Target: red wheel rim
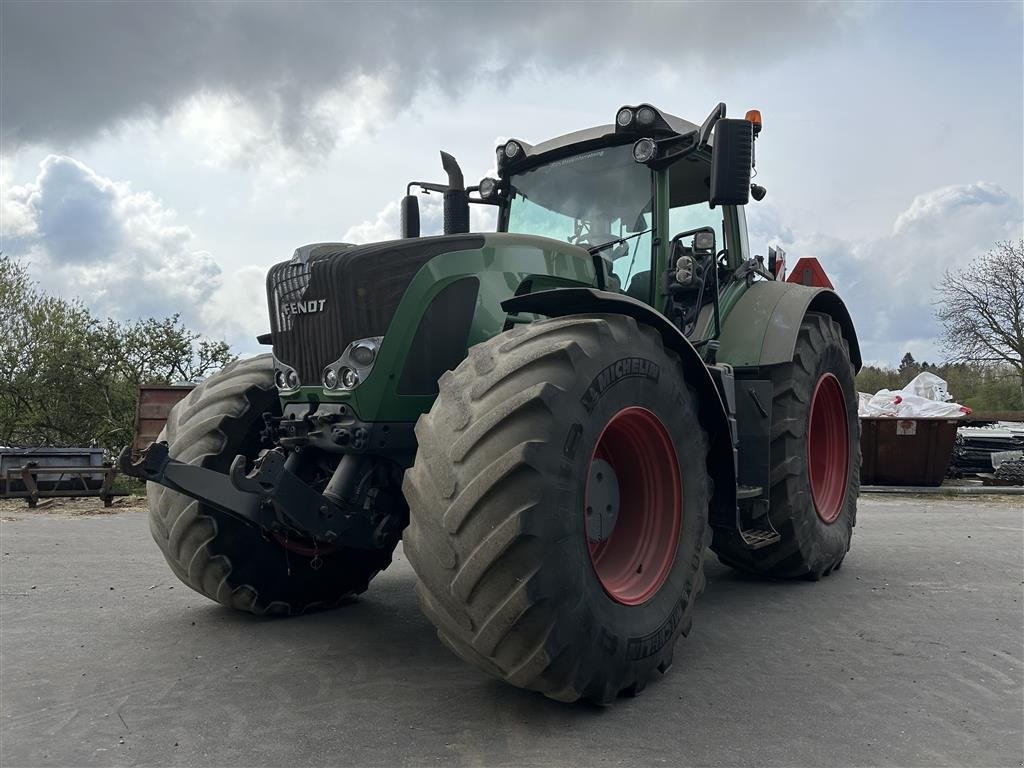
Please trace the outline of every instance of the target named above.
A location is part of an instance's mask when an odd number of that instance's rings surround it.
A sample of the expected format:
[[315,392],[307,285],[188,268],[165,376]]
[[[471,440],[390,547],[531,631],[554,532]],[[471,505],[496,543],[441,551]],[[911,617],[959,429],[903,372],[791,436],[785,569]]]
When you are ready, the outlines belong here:
[[845,397],[840,383],[834,374],[826,373],[819,378],[812,397],[807,436],[807,458],[812,499],[819,518],[826,524],[832,524],[840,515],[846,494],[850,456],[848,414]]
[[618,486],[618,506],[616,518],[609,534],[602,540],[593,540],[584,525],[592,567],[605,591],[616,602],[626,605],[639,605],[654,597],[666,580],[674,563],[682,521],[682,494],[677,455],[668,431],[656,415],[643,407],[628,407],[615,414],[605,426],[597,442],[588,469],[584,514],[592,514],[591,479],[596,461],[605,463],[611,468]]

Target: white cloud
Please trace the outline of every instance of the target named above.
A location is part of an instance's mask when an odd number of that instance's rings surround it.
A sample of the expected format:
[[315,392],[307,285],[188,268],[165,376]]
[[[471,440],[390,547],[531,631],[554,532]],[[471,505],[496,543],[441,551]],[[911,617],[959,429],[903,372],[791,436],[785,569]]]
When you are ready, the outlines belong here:
[[[196,144],[201,164],[217,169],[236,168],[260,171],[260,182],[272,187],[295,181],[336,148],[349,146],[367,137],[385,114],[390,97],[387,81],[366,75],[359,75],[342,87],[322,91],[306,106],[302,117],[286,118],[287,105],[283,104],[280,95],[268,94],[264,103],[256,103],[237,94],[202,89],[179,103],[169,115],[162,128]],[[281,142],[282,124],[287,118],[296,123],[287,129],[293,139],[288,142]],[[278,115],[276,120],[267,119],[268,106]]]
[[[981,181],[972,184],[947,186],[916,197],[908,208],[896,218],[893,230],[895,236],[916,233],[924,235],[935,233],[934,226],[937,222],[948,222],[954,224],[964,224],[963,216],[973,220],[980,216],[985,219],[995,216],[993,223],[997,226],[1013,221],[1013,215],[1019,215],[1020,201],[1014,198],[997,185]],[[974,221],[968,221],[968,230],[973,226]]]
[[[787,42],[772,53],[775,60],[808,48],[820,48],[859,14],[847,4],[788,3],[731,5],[697,4],[592,4],[583,14],[576,4],[552,2],[532,6],[528,13],[513,13],[497,4],[404,4],[314,3],[177,3],[134,5],[112,2],[64,3],[59,14],[39,3],[3,3],[2,46],[5,52],[5,108],[0,116],[8,141],[24,143],[90,137],[120,121],[144,114],[160,120],[201,90],[244,98],[279,141],[322,156],[333,148],[339,130],[331,109],[323,111],[324,96],[357,83],[369,72],[385,88],[391,110],[404,110],[418,93],[433,88],[454,99],[475,81],[495,82],[529,69],[603,73],[625,62],[638,74],[656,67],[689,70],[703,62],[729,74],[763,63],[759,43],[777,30]],[[601,44],[566,45],[567,29],[574,40],[601,40]],[[718,38],[723,25],[729,28],[731,45],[723,47]],[[684,28],[687,44],[678,44]]]
[[8,162],[4,159],[0,159],[0,244],[5,241],[9,243],[13,241],[18,242],[34,239],[37,230],[36,223],[31,211],[26,202],[27,192],[23,187],[12,185],[8,172]]
[[[399,238],[401,217],[399,202],[389,202],[375,217],[348,228],[342,241],[359,244]],[[421,235],[436,235],[443,233],[443,201],[440,194],[419,196]],[[495,231],[497,210],[494,206],[475,204],[470,206],[470,229],[474,232]]]
[[[360,244],[395,239],[399,237],[400,225],[400,210],[399,203],[392,201],[387,204],[374,218],[348,228],[342,238],[343,242]],[[425,206],[421,205],[421,228],[424,224],[428,212]]]
[[220,268],[210,254],[196,247],[192,229],[177,222],[177,215],[148,192],[135,192],[128,183],[107,179],[75,159],[51,154],[41,161],[36,179],[27,185],[5,188],[3,196],[4,219],[0,231],[1,247],[12,256],[28,258],[34,275],[45,288],[85,300],[98,314],[122,319],[165,315],[180,312],[188,324],[201,322],[204,305],[221,286]]
[[270,139],[267,128],[254,108],[239,97],[202,91],[185,101],[172,113],[171,118],[182,136],[200,143],[205,150],[201,163],[216,167],[235,165],[247,166],[260,158],[261,148],[266,146]]
[[771,204],[752,204],[748,211],[750,239],[756,252],[765,253],[768,242],[784,246],[790,267],[802,256],[817,257],[847,304],[856,323],[864,360],[889,364],[897,362],[904,352],[911,351],[917,359],[942,359],[942,351],[937,344],[938,329],[933,316],[936,283],[945,270],[960,266],[992,248],[996,241],[1021,237],[1024,214],[1021,201],[995,184],[980,182],[948,186],[917,195],[908,208],[896,217],[891,231],[883,236],[849,241],[786,223]]
[[256,266],[246,266],[225,275],[219,287],[204,304],[200,313],[203,328],[209,335],[230,340],[237,345],[239,352],[255,351],[254,337],[269,330],[269,319],[265,284],[267,269]]

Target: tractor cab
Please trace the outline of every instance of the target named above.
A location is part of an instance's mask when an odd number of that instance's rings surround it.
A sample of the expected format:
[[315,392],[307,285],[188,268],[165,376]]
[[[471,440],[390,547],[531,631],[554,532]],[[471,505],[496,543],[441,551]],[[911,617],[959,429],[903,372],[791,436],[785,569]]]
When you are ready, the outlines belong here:
[[[498,232],[541,236],[585,248],[593,258],[598,288],[626,295],[664,312],[685,335],[697,340],[720,330],[716,322],[719,284],[750,258],[743,207],[749,197],[754,138],[760,130],[760,114],[752,111],[744,120],[724,120],[724,105],[718,105],[701,127],[647,104],[621,107],[613,123],[575,132],[535,145],[514,138],[497,147],[498,178],[487,178],[465,192],[465,202],[498,205]],[[452,185],[412,184],[446,193],[446,222]],[[714,130],[726,151],[716,152],[711,134]],[[403,203],[403,223],[409,220],[408,210],[415,198]],[[453,160],[443,155],[447,171]],[[755,197],[764,189],[754,186]]]
[[[725,108],[720,103],[701,127],[647,104],[621,107],[614,123],[574,133],[533,146],[513,138],[497,149],[499,178],[480,187],[500,199],[499,231],[543,235],[583,246],[595,255],[595,266],[605,289],[620,292],[665,312],[687,336],[700,338],[719,327],[711,322],[718,299],[717,282],[749,258],[743,205],[748,201],[753,141],[760,127],[760,113],[750,113],[745,120],[724,120]],[[712,130],[724,135],[725,152],[714,151]]]

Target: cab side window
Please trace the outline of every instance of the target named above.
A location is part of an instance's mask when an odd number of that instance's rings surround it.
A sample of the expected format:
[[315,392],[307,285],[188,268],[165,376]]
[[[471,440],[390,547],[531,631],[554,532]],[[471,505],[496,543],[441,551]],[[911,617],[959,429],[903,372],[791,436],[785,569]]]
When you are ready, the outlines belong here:
[[709,203],[705,201],[677,207],[670,209],[669,220],[669,236],[671,237],[681,232],[708,226],[714,228],[716,248],[719,252],[725,247],[723,217],[725,209],[720,206],[711,210]]
[[629,230],[622,226],[623,236],[637,232],[645,232],[613,249],[607,255],[612,264],[613,272],[620,284],[619,290],[625,292],[634,283],[634,279],[640,276],[634,291],[638,291],[642,301],[647,299],[647,291],[638,289],[639,283],[645,281],[643,275],[649,275],[651,268],[651,233],[644,231],[651,229],[652,215],[646,211],[634,222],[629,222]]
[[710,164],[692,155],[674,164],[668,169],[669,177],[669,226],[665,236],[672,237],[681,232],[707,226],[711,227],[715,230],[716,251],[725,248],[723,217],[726,209],[722,206],[712,209],[709,204]]

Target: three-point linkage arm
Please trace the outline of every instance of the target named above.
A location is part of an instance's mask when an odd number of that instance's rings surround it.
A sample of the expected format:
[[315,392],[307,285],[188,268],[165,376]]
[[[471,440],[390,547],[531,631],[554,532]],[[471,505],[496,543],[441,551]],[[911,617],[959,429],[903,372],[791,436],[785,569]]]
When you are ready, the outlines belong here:
[[370,520],[358,511],[346,508],[320,493],[288,468],[284,454],[279,451],[269,451],[256,461],[252,470],[246,474],[246,456],[236,456],[227,474],[170,458],[167,442],[155,442],[143,450],[138,461],[132,461],[131,448],[126,446],[119,455],[119,466],[124,474],[167,487],[218,509],[243,521],[270,531],[290,529],[313,538],[360,548],[373,548],[379,546]]
[[154,442],[142,451],[138,460],[133,462],[130,447],[123,448],[118,459],[119,468],[126,475],[159,484],[213,506],[227,513],[264,527],[269,527],[277,521],[273,509],[263,503],[261,496],[236,488],[228,475],[170,458],[167,442]]

